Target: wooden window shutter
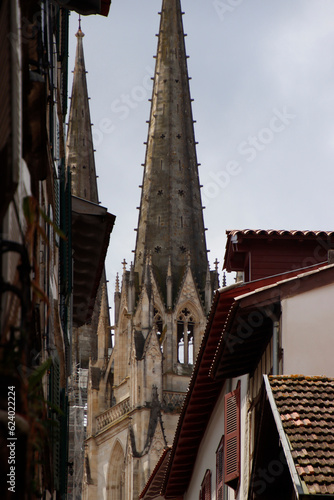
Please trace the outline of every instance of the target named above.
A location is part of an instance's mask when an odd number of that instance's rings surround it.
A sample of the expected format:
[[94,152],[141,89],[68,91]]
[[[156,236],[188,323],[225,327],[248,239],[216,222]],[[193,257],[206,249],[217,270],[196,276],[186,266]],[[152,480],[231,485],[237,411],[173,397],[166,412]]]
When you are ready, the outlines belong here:
[[211,500],[211,471],[208,469],[205,474],[204,478],[201,485],[201,489],[199,499],[202,500]]
[[224,414],[225,420],[224,425],[225,435],[224,458],[224,482],[234,489],[237,489],[240,472],[240,384],[239,382],[237,389],[226,395],[224,402]]
[[224,478],[224,472],[223,468],[224,460],[224,436],[223,436],[216,452],[216,496],[217,500],[223,500]]

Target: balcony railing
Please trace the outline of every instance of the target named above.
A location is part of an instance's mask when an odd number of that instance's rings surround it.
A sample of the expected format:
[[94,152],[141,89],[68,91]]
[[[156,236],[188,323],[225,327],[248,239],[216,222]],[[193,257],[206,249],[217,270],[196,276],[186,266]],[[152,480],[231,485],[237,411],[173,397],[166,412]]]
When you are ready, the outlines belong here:
[[163,396],[162,407],[165,411],[172,410],[180,410],[182,407],[185,399],[186,393],[182,392],[163,391]]
[[[133,409],[130,404],[130,397],[113,406],[101,414],[96,418],[97,426],[97,431],[100,431],[115,421],[128,413]],[[163,395],[162,408],[165,411],[180,411],[183,405],[186,394],[182,392],[163,391]]]
[[110,424],[129,412],[130,412],[131,408],[130,403],[130,398],[127,398],[114,406],[110,408],[97,417],[97,431],[99,431]]

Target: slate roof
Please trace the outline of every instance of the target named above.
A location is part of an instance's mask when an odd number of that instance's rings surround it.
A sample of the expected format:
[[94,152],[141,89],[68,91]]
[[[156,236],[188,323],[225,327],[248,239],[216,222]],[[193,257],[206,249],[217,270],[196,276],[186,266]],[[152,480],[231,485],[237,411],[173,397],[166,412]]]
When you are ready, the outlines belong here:
[[284,430],[292,447],[291,453],[300,479],[306,484],[309,494],[334,494],[334,379],[322,377],[309,377],[298,375],[294,376],[282,376],[268,377],[277,408],[280,414]]

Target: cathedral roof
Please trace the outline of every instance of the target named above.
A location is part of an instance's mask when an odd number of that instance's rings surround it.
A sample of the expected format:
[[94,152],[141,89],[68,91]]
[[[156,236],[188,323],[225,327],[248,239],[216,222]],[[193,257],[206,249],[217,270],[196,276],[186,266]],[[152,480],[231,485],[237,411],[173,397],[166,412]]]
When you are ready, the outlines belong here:
[[157,51],[151,109],[148,134],[135,254],[135,270],[139,275],[141,282],[146,256],[150,251],[155,275],[161,289],[165,290],[168,265],[170,259],[172,268],[174,299],[187,266],[189,250],[192,270],[200,289],[203,290],[208,263],[205,236],[192,114],[180,0],[163,0]]

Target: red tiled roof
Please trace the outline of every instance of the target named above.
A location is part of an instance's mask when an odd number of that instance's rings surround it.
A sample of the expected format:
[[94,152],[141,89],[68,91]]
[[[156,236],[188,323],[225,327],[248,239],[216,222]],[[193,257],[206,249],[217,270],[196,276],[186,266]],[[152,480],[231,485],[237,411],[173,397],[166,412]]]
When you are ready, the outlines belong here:
[[288,438],[292,448],[291,452],[299,477],[306,485],[310,494],[334,494],[334,379],[322,377],[308,377],[300,375],[293,376],[281,376],[269,377],[269,381],[276,405],[281,417],[283,428]]
[[223,268],[229,272],[234,271],[244,272],[246,280],[254,280],[293,269],[305,267],[309,263],[317,263],[326,261],[329,249],[334,249],[334,231],[288,230],[262,229],[226,230],[227,237]]
[[270,236],[301,237],[330,237],[334,236],[334,231],[312,230],[282,230],[266,229],[268,230],[260,229],[245,229],[241,230],[226,230],[226,236],[233,236],[240,235],[249,236],[258,235],[267,237]]

